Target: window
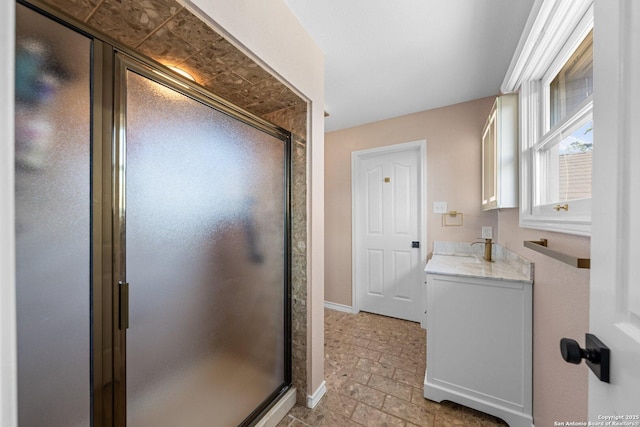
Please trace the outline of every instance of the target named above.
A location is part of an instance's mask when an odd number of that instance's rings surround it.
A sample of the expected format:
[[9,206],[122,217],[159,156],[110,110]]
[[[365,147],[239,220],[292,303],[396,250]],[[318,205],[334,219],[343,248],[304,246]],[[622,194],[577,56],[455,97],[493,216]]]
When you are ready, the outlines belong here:
[[591,96],[593,92],[593,31],[591,30],[588,35],[551,82],[549,86],[550,96],[550,101],[549,105],[550,113],[550,124],[552,127],[577,108],[583,101]]
[[552,209],[556,211],[583,210],[589,207],[587,200],[591,198],[591,181],[593,138],[592,102],[593,84],[593,38],[591,30],[573,54],[557,73],[551,73],[550,82],[545,84],[545,79],[542,80],[545,101],[543,108],[546,119],[541,122],[544,127],[542,136],[533,148],[534,173],[537,179],[534,194],[533,208],[535,213],[544,213]]
[[520,223],[522,227],[584,235],[590,235],[593,137],[593,0],[577,0],[570,2],[559,0],[543,0],[534,21],[529,23],[529,33],[524,35],[501,89],[503,93],[520,91],[520,182],[521,186]]

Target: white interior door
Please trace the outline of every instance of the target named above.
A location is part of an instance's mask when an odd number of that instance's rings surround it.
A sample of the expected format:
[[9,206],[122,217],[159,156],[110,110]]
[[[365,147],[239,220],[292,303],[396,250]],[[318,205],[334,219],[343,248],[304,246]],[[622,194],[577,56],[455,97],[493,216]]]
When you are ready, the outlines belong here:
[[409,143],[385,148],[354,153],[354,264],[356,295],[356,309],[413,321],[420,321],[422,257],[421,252],[421,200],[421,174],[423,154],[422,145]]
[[591,421],[603,421],[601,417],[620,416],[616,421],[632,423],[619,425],[640,425],[640,263],[640,167],[640,151],[638,123],[640,123],[640,61],[640,3],[635,0],[595,0],[594,63],[594,135],[597,141],[594,158],[594,193],[592,235],[592,253],[590,331],[607,345],[611,352],[610,384],[602,382],[590,374],[589,393],[589,416]]

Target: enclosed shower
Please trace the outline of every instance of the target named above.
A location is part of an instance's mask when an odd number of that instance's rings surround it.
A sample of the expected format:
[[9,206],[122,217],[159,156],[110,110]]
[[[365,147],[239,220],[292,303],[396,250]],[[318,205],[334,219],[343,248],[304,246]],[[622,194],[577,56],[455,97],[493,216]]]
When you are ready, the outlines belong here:
[[169,70],[25,4],[16,5],[16,235],[18,339],[18,405],[20,426],[232,426],[253,424],[291,384],[290,257],[290,133],[225,102]]

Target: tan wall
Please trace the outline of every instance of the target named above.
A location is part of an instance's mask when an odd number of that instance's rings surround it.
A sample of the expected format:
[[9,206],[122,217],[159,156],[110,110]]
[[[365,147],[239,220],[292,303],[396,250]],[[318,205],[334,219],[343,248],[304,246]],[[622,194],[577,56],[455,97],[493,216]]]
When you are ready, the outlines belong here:
[[518,209],[500,210],[498,214],[499,237],[498,243],[534,262],[535,264],[533,322],[533,400],[534,420],[535,426],[553,426],[555,421],[583,421],[588,419],[588,379],[589,371],[585,364],[577,365],[566,364],[560,355],[559,342],[561,338],[567,337],[575,339],[584,346],[584,334],[589,331],[589,297],[590,269],[577,269],[522,246],[524,240],[548,239],[550,248],[580,257],[588,258],[590,253],[590,238],[519,228]]
[[[433,240],[460,241],[473,241],[481,235],[481,225],[492,225],[497,233],[497,216],[495,212],[483,213],[480,208],[481,192],[481,133],[494,99],[489,97],[473,101],[404,116],[348,129],[327,133],[325,139],[325,301],[351,306],[352,286],[351,243],[351,152],[360,150],[426,139],[427,143],[427,248],[431,253]],[[447,201],[449,210],[456,210],[464,213],[464,225],[460,227],[441,227],[442,214],[432,214],[433,201]]]
[[[589,258],[590,238],[519,228],[518,209],[507,209],[486,213],[480,211],[480,186],[481,158],[480,133],[491,107],[492,97],[479,100],[405,116],[349,129],[325,134],[325,208],[326,228],[325,253],[326,267],[325,300],[351,306],[351,152],[359,150],[423,139],[427,140],[428,213],[427,226],[429,251],[434,240],[459,241],[471,241],[480,236],[481,225],[493,225],[496,242],[535,262],[533,353],[534,421],[537,426],[553,425],[554,421],[587,420],[587,406],[588,370],[584,363],[578,366],[565,363],[560,356],[559,341],[562,337],[571,337],[584,345],[584,334],[589,329],[589,270],[579,270],[523,247],[523,241],[546,237],[554,249]],[[450,208],[464,212],[465,225],[461,227],[441,227],[441,215],[431,214],[433,201],[447,201]]]

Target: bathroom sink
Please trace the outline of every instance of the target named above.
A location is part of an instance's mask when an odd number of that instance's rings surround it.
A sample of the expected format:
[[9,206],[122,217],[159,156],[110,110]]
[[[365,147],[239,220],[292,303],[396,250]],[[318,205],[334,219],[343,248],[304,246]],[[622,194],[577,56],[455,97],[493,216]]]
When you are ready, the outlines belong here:
[[480,256],[467,254],[452,254],[446,255],[442,254],[434,255],[439,262],[454,264],[481,264],[485,262]]

